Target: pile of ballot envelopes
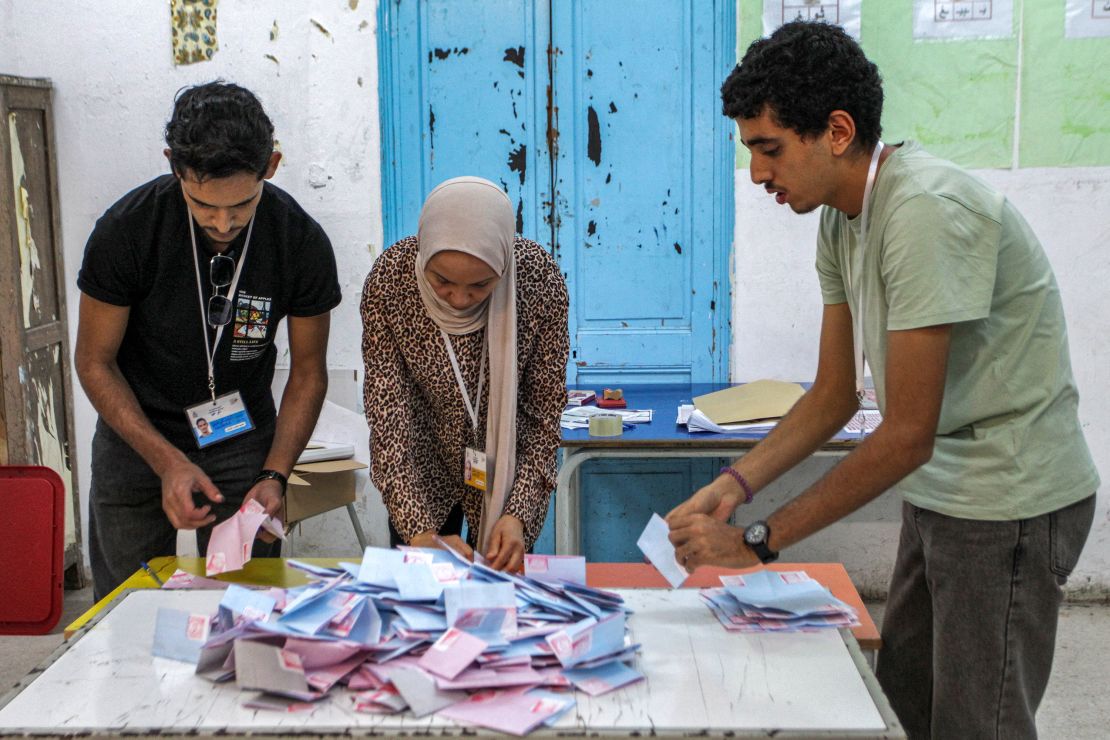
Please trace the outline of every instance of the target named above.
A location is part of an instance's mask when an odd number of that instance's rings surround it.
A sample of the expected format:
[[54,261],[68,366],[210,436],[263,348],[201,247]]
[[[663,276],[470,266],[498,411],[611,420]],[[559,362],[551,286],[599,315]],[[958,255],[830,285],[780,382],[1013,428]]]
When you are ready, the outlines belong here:
[[741,575],[725,575],[720,577],[723,587],[702,589],[700,595],[724,627],[730,631],[745,632],[772,632],[797,631],[828,627],[852,627],[860,625],[854,608],[833,596],[826,588],[802,571],[781,571],[761,570]]
[[[433,713],[463,723],[519,735],[555,721],[575,706],[575,689],[595,696],[640,680],[643,676],[630,666],[639,646],[631,643],[625,627],[630,612],[619,595],[586,586],[584,558],[528,556],[524,576],[496,572],[480,562],[472,563],[451,550],[367,548],[361,563],[345,563],[333,570],[291,560],[289,565],[307,572],[315,580],[298,588],[257,590],[229,584],[215,615],[199,615],[165,608],[158,611],[153,654],[196,663],[196,674],[216,682],[235,680],[239,688],[262,692],[248,699],[245,706],[283,710],[311,709],[319,700],[349,701],[357,711],[382,714],[409,712],[418,717]],[[182,575],[168,580],[165,587],[188,587],[202,581]]]

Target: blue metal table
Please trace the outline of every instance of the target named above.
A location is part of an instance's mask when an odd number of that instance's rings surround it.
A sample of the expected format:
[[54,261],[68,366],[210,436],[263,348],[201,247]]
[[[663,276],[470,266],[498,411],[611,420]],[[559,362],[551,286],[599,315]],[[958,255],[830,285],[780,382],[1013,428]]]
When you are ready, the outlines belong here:
[[[634,425],[618,437],[591,437],[586,429],[563,430],[560,445],[563,454],[558,476],[555,497],[555,548],[557,554],[581,554],[579,528],[579,472],[582,465],[591,460],[610,458],[644,459],[649,458],[737,457],[754,447],[764,435],[749,433],[691,433],[676,423],[678,405],[693,402],[694,397],[729,387],[734,384],[631,384],[621,386],[631,409],[653,409],[652,422]],[[833,437],[814,455],[821,456],[846,454],[858,444],[858,438]],[[590,388],[600,393],[601,388]]]

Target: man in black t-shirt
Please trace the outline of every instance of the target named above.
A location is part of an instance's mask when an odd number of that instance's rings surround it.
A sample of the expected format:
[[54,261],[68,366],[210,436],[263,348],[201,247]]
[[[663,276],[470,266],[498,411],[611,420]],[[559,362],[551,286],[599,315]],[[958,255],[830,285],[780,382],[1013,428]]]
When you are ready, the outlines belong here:
[[[281,514],[286,480],[315,425],[327,387],[326,358],[330,310],[341,302],[333,248],[320,226],[286,193],[270,183],[282,155],[273,148],[273,126],[254,94],[233,84],[210,83],[185,90],[178,97],[165,132],[171,172],[136,188],[106,211],[89,238],[78,280],[82,292],[75,358],[78,377],[99,417],[92,447],[89,540],[96,599],[102,598],[150,557],[175,553],[176,529],[196,529],[203,554],[213,523],[231,517],[245,500],[256,499],[271,514]],[[276,358],[274,341],[281,319],[287,316],[290,375],[278,413],[270,391]],[[254,555],[278,554],[268,543],[255,542]]]

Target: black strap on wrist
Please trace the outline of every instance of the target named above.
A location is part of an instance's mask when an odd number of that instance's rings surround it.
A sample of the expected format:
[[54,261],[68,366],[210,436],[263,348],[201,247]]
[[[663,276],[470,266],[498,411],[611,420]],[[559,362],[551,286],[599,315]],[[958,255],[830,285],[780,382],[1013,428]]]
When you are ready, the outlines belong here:
[[282,496],[285,496],[288,485],[288,480],[286,476],[278,471],[270,469],[262,469],[252,482],[252,486],[265,480],[275,480],[280,483]]

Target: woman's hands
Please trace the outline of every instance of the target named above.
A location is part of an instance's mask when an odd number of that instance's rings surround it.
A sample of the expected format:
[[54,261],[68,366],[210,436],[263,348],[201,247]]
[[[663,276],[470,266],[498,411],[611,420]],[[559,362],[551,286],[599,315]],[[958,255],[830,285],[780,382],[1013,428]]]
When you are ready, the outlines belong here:
[[[523,525],[521,521],[512,515],[502,515],[493,528],[485,557],[490,567],[496,570],[518,572],[523,569],[523,559],[525,551]],[[440,540],[470,560],[474,560],[474,550],[458,535],[439,536],[435,531],[427,531],[415,535],[408,544],[415,547],[432,548],[440,548]]]
[[517,572],[523,570],[523,559],[525,552],[523,525],[521,521],[512,515],[503,515],[496,522],[491,533],[487,551],[485,556],[491,568],[501,571],[507,570]]
[[434,531],[427,531],[415,535],[409,543],[412,547],[431,548],[440,548],[441,546],[437,539],[448,545],[452,549],[466,557],[469,560],[473,560],[474,551],[459,535],[452,535],[440,536]]

